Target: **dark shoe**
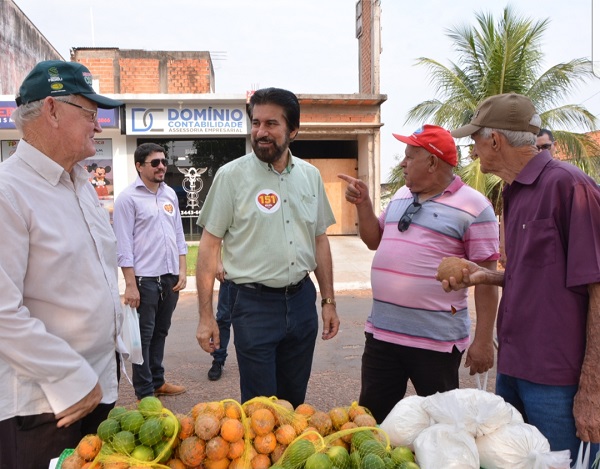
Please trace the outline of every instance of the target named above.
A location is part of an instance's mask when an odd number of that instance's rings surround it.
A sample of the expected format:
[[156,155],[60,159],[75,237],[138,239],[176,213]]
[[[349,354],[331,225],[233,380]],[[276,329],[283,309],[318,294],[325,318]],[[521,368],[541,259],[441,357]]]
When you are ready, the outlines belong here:
[[220,379],[222,375],[222,371],[224,364],[220,362],[214,361],[213,361],[212,365],[209,371],[208,372],[208,379],[212,381],[215,381]]
[[178,395],[183,393],[186,391],[185,387],[168,383],[165,382],[163,385],[156,389],[154,395],[157,396],[165,395],[168,396]]

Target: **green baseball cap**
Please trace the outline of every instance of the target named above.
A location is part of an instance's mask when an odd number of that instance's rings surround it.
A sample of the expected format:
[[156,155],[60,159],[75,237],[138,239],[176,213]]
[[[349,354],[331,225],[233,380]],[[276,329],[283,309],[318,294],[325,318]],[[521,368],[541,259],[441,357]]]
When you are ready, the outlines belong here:
[[44,99],[49,96],[56,97],[75,95],[81,95],[96,103],[99,108],[110,109],[122,106],[122,102],[97,94],[92,87],[92,73],[81,63],[52,60],[39,62],[26,77],[20,87],[16,100],[17,106]]

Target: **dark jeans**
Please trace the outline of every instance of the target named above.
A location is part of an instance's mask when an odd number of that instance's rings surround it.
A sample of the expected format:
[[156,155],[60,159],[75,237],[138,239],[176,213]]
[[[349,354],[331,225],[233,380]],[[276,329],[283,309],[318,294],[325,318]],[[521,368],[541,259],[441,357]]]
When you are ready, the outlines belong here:
[[154,395],[154,390],[165,384],[163,362],[165,343],[171,323],[172,315],[178,300],[179,292],[174,292],[173,288],[178,280],[178,276],[169,274],[158,277],[136,277],[140,296],[140,304],[138,308],[142,348],[144,363],[140,365],[132,364],[132,379],[137,399]]
[[94,411],[68,427],[57,428],[55,415],[50,413],[20,417],[14,417],[0,422],[0,469],[47,469],[50,460],[59,456],[65,448],[75,448],[83,436],[96,432],[99,424],[106,419],[110,410],[114,407],[114,404],[99,404]]
[[231,317],[231,313],[230,288],[231,282],[225,281],[220,284],[218,298],[216,319],[219,330],[220,342],[220,348],[214,351],[212,354],[214,361],[224,364],[227,357],[227,349],[230,339]]
[[310,376],[316,339],[319,326],[316,305],[316,290],[311,280],[307,279],[298,290],[292,294],[267,292],[260,289],[254,289],[230,283],[231,317],[234,333],[234,340],[240,375],[241,399],[243,403],[256,396],[275,396],[289,401],[295,407],[304,402],[308,381]]
[[459,388],[458,372],[463,353],[454,348],[451,353],[433,351],[394,344],[375,339],[371,333],[365,333],[366,338],[364,352],[362,357],[361,380],[361,388],[359,404],[366,407],[371,411],[377,422],[381,423],[392,409],[405,395],[409,378],[420,397]]

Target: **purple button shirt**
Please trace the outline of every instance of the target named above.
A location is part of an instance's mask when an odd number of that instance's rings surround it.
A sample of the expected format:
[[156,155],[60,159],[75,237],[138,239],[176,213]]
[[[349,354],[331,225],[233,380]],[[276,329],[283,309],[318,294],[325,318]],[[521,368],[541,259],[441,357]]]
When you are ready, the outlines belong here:
[[600,282],[600,192],[596,183],[573,165],[553,159],[547,151],[543,151],[532,159],[513,182],[504,189],[504,213],[507,263],[504,280],[504,287],[498,315],[498,372],[546,385],[571,385],[578,384],[585,348],[586,321],[589,301],[586,285]]

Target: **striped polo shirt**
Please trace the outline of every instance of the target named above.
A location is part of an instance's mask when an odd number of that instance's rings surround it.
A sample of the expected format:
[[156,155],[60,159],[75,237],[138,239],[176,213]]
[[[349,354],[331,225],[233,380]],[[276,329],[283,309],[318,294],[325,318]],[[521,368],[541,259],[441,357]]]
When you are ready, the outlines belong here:
[[454,345],[462,352],[469,346],[470,321],[467,304],[468,290],[445,293],[435,278],[437,268],[443,257],[455,256],[477,262],[499,259],[499,229],[498,222],[490,202],[480,193],[463,183],[457,175],[453,181],[442,194],[424,202],[406,231],[400,232],[397,227],[399,219],[413,200],[413,195],[406,186],[399,189],[379,219],[382,238],[373,260],[371,274],[373,305],[365,327],[377,340],[413,347],[451,353]]

